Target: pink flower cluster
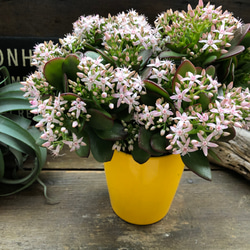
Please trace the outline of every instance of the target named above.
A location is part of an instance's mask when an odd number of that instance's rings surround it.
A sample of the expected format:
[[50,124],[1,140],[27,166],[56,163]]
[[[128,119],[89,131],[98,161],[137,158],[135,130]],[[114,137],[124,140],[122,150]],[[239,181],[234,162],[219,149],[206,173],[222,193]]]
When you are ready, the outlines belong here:
[[[91,119],[90,111],[93,107],[101,111],[103,115],[118,122],[127,134],[126,138],[114,141],[113,149],[128,151],[133,151],[135,142],[137,144],[140,127],[150,131],[154,131],[164,137],[169,144],[166,148],[174,153],[184,155],[197,150],[202,150],[206,157],[210,148],[217,146],[216,141],[229,134],[228,129],[234,126],[249,129],[250,125],[249,119],[250,95],[248,88],[234,87],[232,82],[228,85],[221,83],[213,70],[202,65],[211,59],[215,59],[228,52],[235,30],[242,24],[228,12],[224,12],[210,4],[204,6],[200,0],[198,5],[194,10],[189,6],[187,12],[174,12],[170,10],[158,16],[153,27],[147,22],[145,17],[132,10],[105,18],[98,15],[80,17],[73,25],[73,32],[60,39],[60,45],[47,42],[34,46],[33,65],[37,66],[37,71],[30,75],[23,84],[24,95],[29,98],[33,108],[32,113],[36,115],[37,125],[43,132],[41,137],[44,141],[43,145],[58,155],[64,144],[68,145],[71,150],[77,150],[89,143],[82,131]],[[75,55],[79,61],[75,79],[67,79],[65,93],[49,83],[44,72],[44,67],[51,59],[64,58],[71,54]],[[171,54],[165,57],[160,53],[166,49]],[[190,61],[187,69],[181,64],[186,61]],[[123,111],[127,112],[126,116],[119,116]]]

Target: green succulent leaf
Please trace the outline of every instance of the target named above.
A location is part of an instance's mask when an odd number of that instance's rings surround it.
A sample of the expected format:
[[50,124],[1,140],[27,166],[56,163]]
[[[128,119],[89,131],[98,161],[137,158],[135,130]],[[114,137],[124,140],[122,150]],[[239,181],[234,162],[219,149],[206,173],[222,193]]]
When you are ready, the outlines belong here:
[[211,101],[209,97],[208,97],[206,93],[202,92],[199,94],[199,98],[200,97],[197,102],[201,104],[202,107],[202,111],[206,111],[207,110],[209,105]]
[[139,133],[138,136],[138,146],[143,150],[147,152],[148,154],[156,156],[156,155],[160,155],[163,153],[154,150],[151,146],[152,141],[152,137],[154,133],[152,131],[148,130],[143,127],[140,127]]
[[97,52],[102,56],[104,60],[112,65],[116,65],[114,60],[110,57],[103,51],[99,49],[96,49]]
[[220,157],[210,148],[208,151],[208,155],[212,158],[219,163],[223,162],[222,161]]
[[149,80],[144,80],[145,87],[151,91],[159,94],[163,97],[168,101],[172,102],[170,98],[170,96],[168,92],[164,89],[158,85],[154,82]]
[[249,48],[250,46],[250,29],[244,37],[240,44],[244,46],[245,48]]
[[86,57],[89,57],[95,60],[99,58],[100,56],[100,54],[94,51],[87,51],[84,53]]
[[139,54],[139,56],[142,56],[142,60],[140,66],[141,67],[143,68],[146,64],[152,55],[153,51],[152,53],[152,50],[142,50]]
[[113,153],[112,147],[114,142],[112,141],[110,141],[104,140],[97,136],[95,132],[90,128],[86,128],[87,132],[89,136],[90,142],[90,148],[94,158],[99,162],[106,162],[111,160],[112,159]]
[[230,43],[231,43],[231,47],[233,47],[238,45],[243,41],[245,36],[246,36],[249,31],[250,27],[250,23],[246,23],[248,24],[243,24],[242,26],[238,28],[234,34],[234,37]]
[[155,133],[151,136],[151,140],[150,144],[153,150],[162,154],[167,153],[166,148],[168,146],[168,142],[165,136],[161,136],[159,133]]
[[228,76],[230,71],[232,60],[232,58],[227,59],[229,60],[225,60],[219,63],[217,73],[218,78],[220,82],[223,82]]
[[72,101],[77,99],[75,98],[79,98],[79,96],[77,94],[73,93],[63,93],[62,92],[61,97],[63,97],[63,99],[67,101]]
[[164,58],[168,58],[172,59],[171,58],[173,59],[185,57],[188,55],[180,53],[178,53],[170,50],[168,51],[164,51],[159,54],[159,58],[163,59]]
[[186,167],[187,167],[196,174],[201,177],[207,180],[212,180],[211,168],[210,167],[209,162],[207,158],[200,149],[199,151],[191,152],[183,156],[181,156],[182,160]]
[[49,84],[56,88],[59,92],[64,92],[65,86],[65,77],[63,69],[63,64],[65,60],[65,58],[61,58],[60,57],[52,59],[45,64],[44,69],[44,75]]
[[216,70],[214,66],[212,65],[211,65],[207,67],[206,70],[207,75],[211,75],[209,76],[214,77],[216,73]]
[[114,124],[112,128],[108,130],[95,130],[96,134],[101,138],[105,140],[111,140],[113,141],[120,140],[126,137],[127,133],[127,132],[124,131],[124,127],[119,123],[118,122],[114,122]]
[[76,154],[81,157],[89,157],[90,151],[90,140],[88,134],[84,132],[84,133],[79,134],[81,135],[76,135],[80,138],[83,137],[82,143],[83,142],[87,145],[81,146],[80,147],[77,151],[76,149]]
[[142,103],[144,103],[146,105],[150,106],[154,106],[156,102],[157,99],[162,98],[162,95],[159,93],[152,91],[148,89],[147,92],[147,94],[145,95],[141,95],[140,100],[141,98]]
[[154,152],[150,145],[151,140],[152,132],[148,130],[143,127],[140,127],[139,133],[138,136],[138,146],[149,154],[151,154],[151,156]]
[[142,164],[146,162],[150,157],[151,156],[150,154],[139,147],[138,143],[134,143],[134,145],[132,153],[131,153],[133,158],[137,163]]
[[204,60],[203,65],[207,65],[212,63],[216,61],[217,57],[216,55],[212,55],[208,57]]
[[113,128],[114,122],[112,116],[107,112],[103,110],[99,110],[91,108],[89,109],[88,110],[88,114],[92,115],[91,116],[90,121],[89,119],[88,125],[96,129],[103,130],[108,130]]
[[230,134],[227,136],[222,136],[216,141],[221,142],[227,142],[233,139],[234,139],[235,135],[236,137],[236,132],[234,127],[229,127],[226,129],[224,129],[224,132],[228,132]]
[[229,49],[228,53],[222,55],[218,60],[224,60],[237,55],[244,51],[245,49],[246,48],[242,45],[238,45],[238,46],[233,47],[230,49]]
[[193,73],[194,74],[196,73],[196,69],[195,66],[188,60],[186,60],[181,63],[181,64],[177,69],[174,77],[172,83],[173,90],[174,90],[176,82],[180,83],[179,82],[178,75],[183,76],[181,77],[186,77],[186,73],[189,72]]
[[65,74],[66,72],[67,77],[72,80],[75,81],[77,77],[76,73],[79,71],[77,65],[78,67],[79,62],[80,62],[77,56],[75,55],[68,55],[65,59],[62,65],[62,69]]

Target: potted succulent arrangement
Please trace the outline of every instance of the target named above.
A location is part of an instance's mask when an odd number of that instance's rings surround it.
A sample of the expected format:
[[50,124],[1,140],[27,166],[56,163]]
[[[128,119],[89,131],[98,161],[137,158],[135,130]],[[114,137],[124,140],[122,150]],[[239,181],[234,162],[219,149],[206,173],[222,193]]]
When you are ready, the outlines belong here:
[[[0,196],[7,196],[18,192],[30,186],[34,182],[39,179],[40,172],[46,161],[47,151],[46,149],[37,145],[36,140],[40,137],[41,133],[38,129],[31,125],[31,120],[15,113],[16,111],[23,110],[29,110],[31,109],[29,101],[23,96],[23,92],[19,89],[23,86],[19,83],[11,83],[9,73],[6,67],[2,66],[0,69],[1,76],[3,79],[0,83],[0,152]],[[29,169],[24,170],[28,158],[32,159],[33,164],[29,164]],[[46,191],[45,191],[45,195],[47,198]]]
[[[250,96],[248,86],[249,82],[250,42],[249,24],[244,24],[229,12],[210,4],[205,5],[200,1],[194,10],[189,4],[186,12],[168,10],[162,13],[156,18],[154,26],[150,25],[145,17],[133,10],[104,18],[98,15],[82,16],[73,24],[73,32],[60,39],[60,45],[50,41],[34,46],[33,63],[38,69],[26,79],[22,89],[33,107],[32,113],[36,115],[37,126],[43,131],[39,143],[52,151],[54,155],[58,155],[65,144],[80,156],[88,157],[91,152],[97,161],[105,162],[105,171],[113,209],[124,220],[137,224],[148,224],[159,220],[167,213],[185,165],[201,177],[211,181],[211,172],[207,156],[219,157],[213,153],[213,148],[217,146],[216,141],[232,139],[235,134],[234,127],[249,128],[249,118]],[[158,199],[159,195],[155,193],[155,188],[161,188],[161,196],[170,196],[170,202],[162,205]],[[131,183],[139,180],[144,184],[141,188]],[[175,188],[170,195],[166,194],[170,187],[170,182]],[[122,187],[131,193],[125,195]],[[155,186],[149,186],[155,178]],[[156,159],[162,159],[160,163],[155,163]],[[138,165],[129,167],[130,162]],[[131,171],[133,176],[123,171]],[[115,179],[116,183],[110,183],[111,179]],[[165,173],[168,168],[172,173]],[[156,178],[157,172],[162,177]],[[151,195],[152,201],[146,200]],[[116,166],[110,166],[114,161]],[[159,213],[156,208],[162,209]],[[122,197],[123,201],[117,199]]]

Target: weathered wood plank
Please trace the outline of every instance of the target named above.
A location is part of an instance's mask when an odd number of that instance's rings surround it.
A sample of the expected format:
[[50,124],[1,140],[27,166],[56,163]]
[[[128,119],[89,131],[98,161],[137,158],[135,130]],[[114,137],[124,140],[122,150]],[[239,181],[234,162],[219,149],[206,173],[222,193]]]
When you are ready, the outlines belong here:
[[70,170],[77,169],[104,169],[103,163],[97,162],[91,154],[88,158],[79,157],[75,152],[70,152],[70,151],[66,149],[62,151],[61,156],[55,157],[48,152],[48,155],[46,165],[45,163],[44,169],[66,169]]
[[209,158],[211,163],[216,164],[219,166],[231,169],[231,170],[235,171],[243,176],[247,179],[250,180],[250,153],[249,149],[250,145],[250,131],[245,130],[243,129],[235,128],[236,130],[236,135],[234,139],[229,141],[230,142],[220,142],[218,143],[219,147],[213,149],[214,152],[220,157],[220,161],[216,161],[215,159],[211,158]]
[[[41,1],[37,0],[21,0],[17,1],[13,0],[0,0],[0,32],[1,36],[33,36],[38,37],[49,36],[62,37],[67,33],[71,32],[72,28],[72,22],[76,21],[80,15],[99,14],[106,17],[109,13],[114,14],[131,9],[135,9],[140,13],[146,15],[152,24],[158,14],[170,8],[174,10],[186,10],[189,2],[194,8],[197,4],[199,0],[187,0],[174,1],[158,0],[154,1],[148,0],[141,1],[131,0],[126,1],[106,0],[73,0],[69,1],[61,0],[45,0]],[[232,0],[212,0],[211,3],[217,6],[223,5],[223,10],[227,9],[232,12],[234,12],[235,17],[240,17],[245,23],[250,22],[249,11],[250,7],[249,0],[240,0],[236,1]],[[209,1],[204,0],[204,4]]]
[[150,226],[135,226],[124,222],[113,213],[110,206],[104,171],[43,171],[41,177],[48,187],[50,197],[57,198],[61,202],[56,205],[47,205],[42,194],[42,189],[39,184],[35,184],[30,188],[16,195],[0,199],[0,228],[1,234],[0,249],[17,249],[21,250],[46,249],[128,249],[200,249],[228,249],[238,249],[245,250],[250,249],[249,233],[250,229],[249,219],[250,215],[250,184],[241,177],[222,171],[213,171],[213,181],[209,182],[202,180],[189,171],[184,173],[178,191],[168,215],[162,221]]

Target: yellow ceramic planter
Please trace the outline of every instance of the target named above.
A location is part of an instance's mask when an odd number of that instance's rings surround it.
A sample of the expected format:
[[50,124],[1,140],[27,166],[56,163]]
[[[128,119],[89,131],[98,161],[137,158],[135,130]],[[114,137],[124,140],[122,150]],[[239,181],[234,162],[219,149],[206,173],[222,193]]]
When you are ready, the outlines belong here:
[[111,205],[115,213],[122,219],[130,223],[141,225],[145,225],[154,223],[162,219],[167,213],[170,207],[175,194],[184,169],[184,165],[181,159],[180,155],[171,155],[160,157],[153,157],[143,164],[139,164],[134,161],[131,155],[115,151],[112,160],[104,164]]

